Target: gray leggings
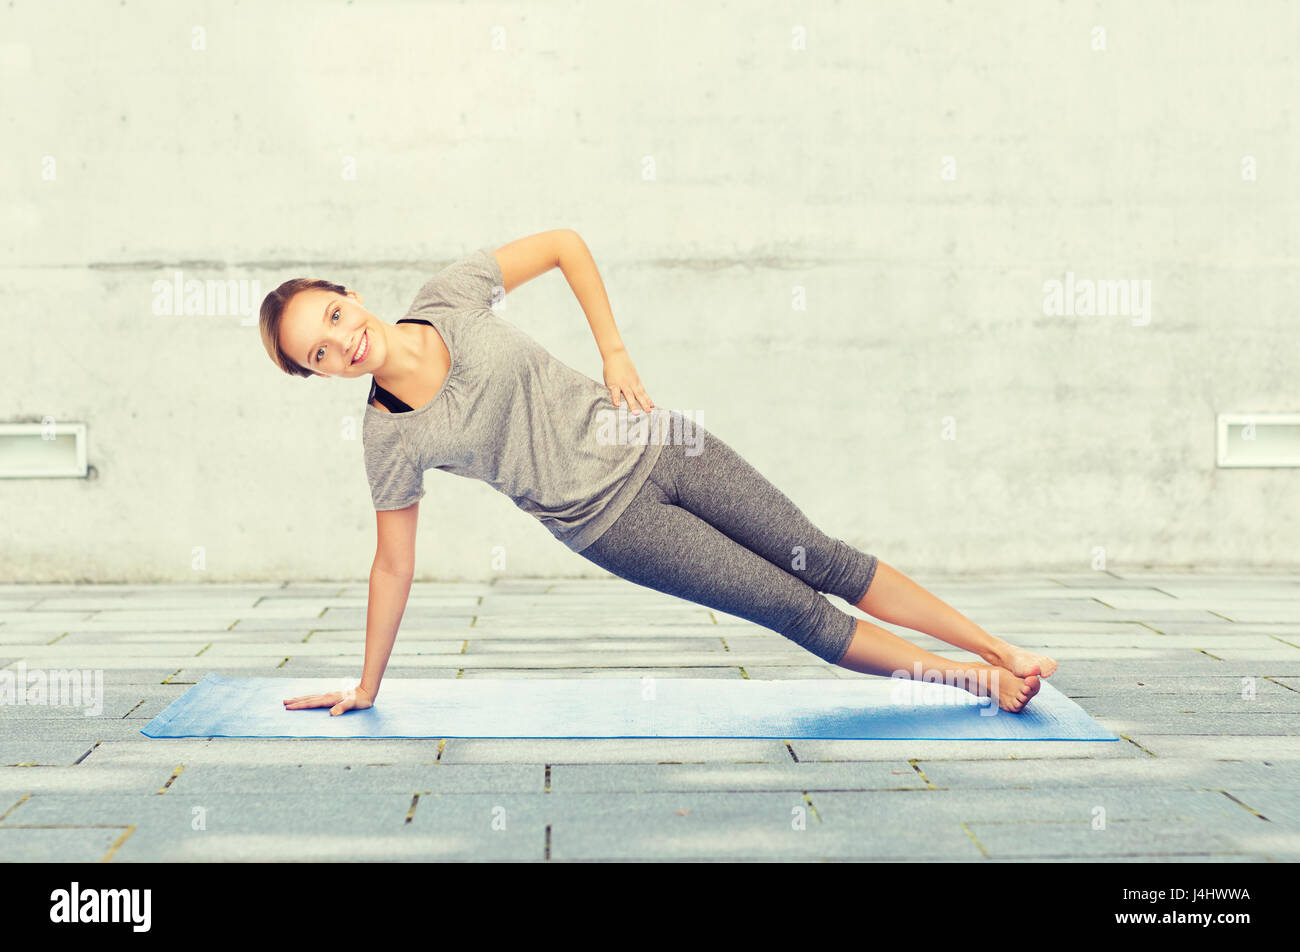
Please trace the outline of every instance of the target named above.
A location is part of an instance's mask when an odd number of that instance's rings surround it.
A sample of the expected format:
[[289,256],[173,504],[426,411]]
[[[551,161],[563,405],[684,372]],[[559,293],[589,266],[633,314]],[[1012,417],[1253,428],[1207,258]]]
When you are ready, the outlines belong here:
[[599,538],[578,553],[607,571],[641,585],[714,608],[775,630],[824,660],[837,664],[849,646],[857,623],[855,617],[837,609],[819,592],[833,593],[855,606],[870,588],[879,560],[819,530],[788,498],[724,442],[696,422],[673,420],[671,433],[694,431],[693,447],[667,439],[646,482],[628,506]]

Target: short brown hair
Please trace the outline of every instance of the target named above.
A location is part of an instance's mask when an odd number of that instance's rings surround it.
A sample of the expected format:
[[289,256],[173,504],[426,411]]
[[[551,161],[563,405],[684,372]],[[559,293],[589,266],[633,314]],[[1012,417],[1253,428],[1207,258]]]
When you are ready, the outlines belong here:
[[265,297],[260,308],[260,329],[264,347],[274,363],[287,374],[308,377],[313,375],[312,371],[304,367],[290,356],[279,343],[279,331],[285,309],[292,298],[301,291],[320,289],[343,295],[348,290],[340,285],[320,279],[297,278],[286,281]]

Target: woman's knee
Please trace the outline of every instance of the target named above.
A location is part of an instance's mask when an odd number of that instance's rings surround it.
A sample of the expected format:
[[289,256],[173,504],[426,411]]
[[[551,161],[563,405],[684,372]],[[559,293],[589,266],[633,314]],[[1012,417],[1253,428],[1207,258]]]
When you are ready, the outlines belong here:
[[872,582],[877,566],[877,558],[858,549],[839,539],[825,537],[818,540],[806,558],[792,562],[791,574],[801,578],[816,591],[830,593],[856,605]]
[[780,618],[770,618],[764,623],[804,649],[831,663],[837,663],[844,653],[856,627],[856,619],[836,608],[820,593],[806,587],[806,594],[792,601],[788,610]]

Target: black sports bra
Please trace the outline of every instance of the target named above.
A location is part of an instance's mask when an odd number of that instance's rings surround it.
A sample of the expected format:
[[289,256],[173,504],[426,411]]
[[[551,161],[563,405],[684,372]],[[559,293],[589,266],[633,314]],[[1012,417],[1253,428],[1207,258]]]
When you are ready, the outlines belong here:
[[[367,404],[377,399],[381,403],[391,412],[413,412],[413,408],[379,385],[372,376],[372,385]],[[395,323],[422,323],[433,327],[432,321],[416,318],[402,318]]]

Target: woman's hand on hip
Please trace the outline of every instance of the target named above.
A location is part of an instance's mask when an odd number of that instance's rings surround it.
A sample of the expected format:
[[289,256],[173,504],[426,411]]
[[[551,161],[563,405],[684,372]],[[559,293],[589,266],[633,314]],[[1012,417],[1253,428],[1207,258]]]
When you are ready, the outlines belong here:
[[329,707],[331,715],[338,715],[350,710],[361,710],[369,708],[373,705],[373,696],[360,686],[349,690],[301,696],[283,701],[286,710],[292,710]]
[[615,406],[620,406],[620,398],[626,398],[628,409],[634,413],[647,412],[654,407],[653,401],[647,395],[636,370],[625,349],[620,349],[610,353],[604,360],[603,376],[605,384],[609,390],[611,399]]

